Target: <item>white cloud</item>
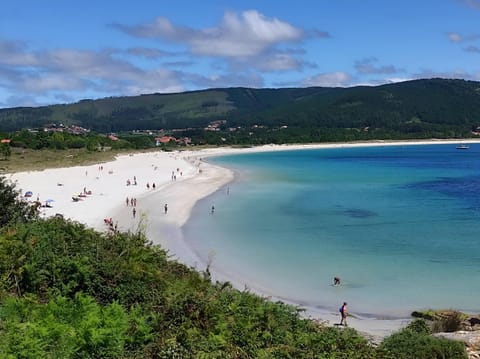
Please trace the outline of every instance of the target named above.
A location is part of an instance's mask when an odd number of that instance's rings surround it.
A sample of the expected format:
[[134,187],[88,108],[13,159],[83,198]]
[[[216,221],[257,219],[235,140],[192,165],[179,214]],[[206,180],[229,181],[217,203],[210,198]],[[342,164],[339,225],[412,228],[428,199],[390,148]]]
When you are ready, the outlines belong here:
[[453,32],[449,32],[448,34],[447,32],[447,36],[450,41],[456,43],[461,42],[463,39],[462,35]]
[[256,62],[255,67],[261,71],[267,71],[265,72],[276,71],[285,71],[302,68],[302,62],[295,58],[287,54],[276,53],[278,54],[273,54],[269,56],[268,55],[254,60]]
[[312,77],[302,80],[302,86],[312,86],[333,87],[344,87],[350,85],[352,78],[350,75],[344,72],[334,72],[330,73],[322,73]]
[[412,78],[408,77],[395,77],[393,78],[387,78],[385,79],[385,83],[396,83],[408,81],[412,80]]
[[191,83],[195,86],[199,88],[214,88],[237,87],[246,87],[259,88],[264,86],[264,82],[262,77],[257,74],[253,73],[237,73],[233,72],[228,74],[220,74],[208,76],[204,76],[196,74],[190,74],[185,77],[185,80]]
[[[184,90],[180,73],[163,69],[142,69],[126,61],[118,59],[113,56],[119,51],[95,51],[64,49],[60,49],[41,51],[30,51],[26,46],[12,42],[0,41],[0,86],[8,92],[12,94],[11,99],[25,99],[26,97],[18,95],[27,92],[32,96],[54,97],[63,96],[70,96],[66,93],[82,93],[84,98],[94,92],[97,97],[117,95],[131,95],[154,92],[178,92]],[[31,102],[30,99],[21,103]]]
[[457,33],[453,32],[449,32],[448,34],[447,32],[447,36],[450,41],[456,43],[468,42],[475,41],[479,39],[480,39],[480,34],[464,35]]
[[19,88],[26,91],[34,93],[41,93],[54,90],[59,90],[68,91],[81,89],[85,89],[87,86],[87,81],[69,76],[65,76],[62,74],[53,74],[51,73],[46,76],[38,75],[25,77],[19,84]]
[[[131,26],[116,24],[112,26],[133,36],[140,37],[156,38],[185,44],[193,54],[208,56],[235,57],[247,57],[258,56],[263,52],[282,43],[302,41],[307,35],[303,30],[276,18],[268,18],[254,9],[240,13],[226,12],[220,23],[215,27],[198,30],[186,27],[174,26],[167,18],[159,17],[150,23],[136,26]],[[314,36],[321,37],[329,37],[328,33],[316,31]]]
[[171,56],[172,54],[167,52],[156,49],[151,48],[139,47],[135,47],[131,48],[127,48],[126,53],[130,55],[143,57],[149,59],[158,59],[167,56]]
[[0,65],[17,66],[36,66],[37,62],[36,56],[26,51],[26,45],[22,42],[5,41],[0,39]]
[[355,62],[354,66],[358,73],[363,74],[392,74],[401,72],[405,71],[392,65],[382,66],[375,66],[375,64],[379,60],[374,57],[371,57],[356,61]]

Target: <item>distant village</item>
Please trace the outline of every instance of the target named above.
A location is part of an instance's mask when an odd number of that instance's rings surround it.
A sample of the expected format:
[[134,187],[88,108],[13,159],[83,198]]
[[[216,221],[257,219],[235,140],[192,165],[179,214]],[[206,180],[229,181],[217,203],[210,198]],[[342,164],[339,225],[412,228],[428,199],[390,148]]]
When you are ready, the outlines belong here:
[[[192,144],[192,139],[189,137],[175,136],[176,133],[180,134],[188,130],[198,130],[198,128],[185,128],[183,129],[177,129],[165,130],[161,129],[157,130],[135,130],[127,132],[133,135],[143,135],[154,136],[156,146],[160,146],[163,144],[174,143],[178,145],[182,145],[187,146]],[[49,124],[40,129],[46,132],[63,132],[75,135],[86,135],[90,133],[90,129],[75,125]],[[235,132],[243,128],[241,127],[226,127],[227,120],[216,120],[208,123],[208,125],[202,129],[206,131],[218,132],[223,130],[229,132]],[[111,141],[119,141],[119,135],[115,133],[105,134]],[[251,129],[266,128],[266,126],[258,125],[252,125]],[[285,125],[278,128],[280,129],[285,129],[289,127]],[[28,131],[36,132],[40,130],[30,130]]]

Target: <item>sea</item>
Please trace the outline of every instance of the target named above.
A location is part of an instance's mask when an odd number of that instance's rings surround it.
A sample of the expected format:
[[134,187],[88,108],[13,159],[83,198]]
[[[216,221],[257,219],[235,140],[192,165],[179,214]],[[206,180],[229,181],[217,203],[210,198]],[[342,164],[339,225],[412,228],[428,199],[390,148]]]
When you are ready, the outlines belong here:
[[[229,155],[207,159],[212,163],[232,169],[236,174],[235,181],[197,203],[188,222],[182,229],[183,240],[211,271],[245,289],[304,307],[335,311],[344,301],[348,302],[350,310],[361,316],[381,318],[406,318],[413,310],[431,309],[455,309],[478,313],[480,309],[480,144],[470,144],[468,150],[459,150],[455,144],[436,145],[406,145],[294,150]],[[342,279],[339,286],[332,285],[334,276]]]

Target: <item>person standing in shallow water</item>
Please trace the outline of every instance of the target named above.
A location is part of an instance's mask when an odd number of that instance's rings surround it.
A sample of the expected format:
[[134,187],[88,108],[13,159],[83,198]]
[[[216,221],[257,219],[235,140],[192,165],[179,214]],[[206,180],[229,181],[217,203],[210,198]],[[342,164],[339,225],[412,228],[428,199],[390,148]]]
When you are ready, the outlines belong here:
[[339,326],[340,325],[348,326],[347,325],[347,317],[348,313],[347,306],[347,302],[344,302],[340,309],[341,319]]

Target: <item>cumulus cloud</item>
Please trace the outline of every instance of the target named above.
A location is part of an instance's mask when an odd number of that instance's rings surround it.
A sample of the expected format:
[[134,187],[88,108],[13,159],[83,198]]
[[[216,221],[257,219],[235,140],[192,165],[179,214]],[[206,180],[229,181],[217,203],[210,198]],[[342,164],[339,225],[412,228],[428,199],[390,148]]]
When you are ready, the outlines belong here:
[[25,43],[21,42],[17,42],[5,40],[0,39],[0,65],[19,66],[34,66],[37,64],[37,60],[34,55],[26,51],[27,47]]
[[352,78],[350,75],[344,72],[333,72],[331,73],[322,73],[312,77],[305,79],[301,82],[303,86],[312,86],[333,87],[344,87],[350,85]]
[[[9,92],[13,94],[29,93],[33,96],[46,96],[50,94],[52,98],[57,98],[65,93],[95,93],[99,96],[124,95],[132,95],[153,92],[178,92],[184,90],[181,80],[181,74],[177,72],[163,69],[143,69],[123,60],[114,57],[115,51],[96,51],[65,49],[59,49],[39,51],[33,51],[23,44],[10,41],[0,41],[0,85]],[[24,96],[12,95],[9,104],[13,99],[22,100],[22,105],[32,102]]]
[[8,96],[4,102],[0,102],[0,105],[4,107],[15,107],[20,106],[31,107],[35,107],[41,105],[41,104],[37,102],[37,98],[33,96],[26,95],[22,96]]
[[305,37],[305,33],[300,29],[276,18],[268,18],[253,9],[242,13],[226,12],[222,20],[215,28],[197,29],[173,25],[167,18],[159,17],[150,23],[134,26],[130,26],[117,24],[111,25],[124,32],[137,37],[156,38],[185,44],[193,54],[209,56],[240,57],[258,56],[263,51],[277,44],[286,42],[299,41]]
[[393,65],[379,66],[374,66],[378,61],[378,59],[374,57],[371,57],[356,61],[355,60],[354,66],[357,72],[361,74],[392,74],[402,72],[405,70],[397,68]]

